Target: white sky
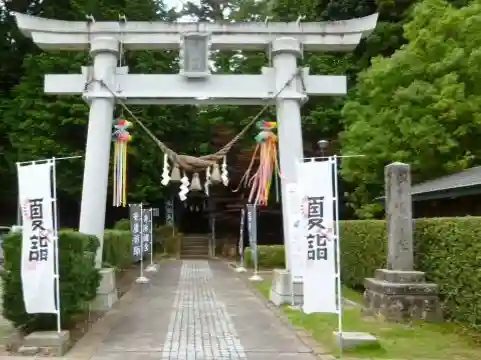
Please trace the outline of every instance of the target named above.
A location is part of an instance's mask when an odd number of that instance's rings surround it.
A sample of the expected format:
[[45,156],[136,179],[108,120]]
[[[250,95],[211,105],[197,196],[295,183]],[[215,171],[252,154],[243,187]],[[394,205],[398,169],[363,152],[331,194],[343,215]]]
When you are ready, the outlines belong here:
[[[164,2],[167,8],[176,7],[176,9],[180,10],[182,7],[182,1],[180,0],[164,0]],[[190,0],[194,3],[198,3],[201,1],[197,0]]]

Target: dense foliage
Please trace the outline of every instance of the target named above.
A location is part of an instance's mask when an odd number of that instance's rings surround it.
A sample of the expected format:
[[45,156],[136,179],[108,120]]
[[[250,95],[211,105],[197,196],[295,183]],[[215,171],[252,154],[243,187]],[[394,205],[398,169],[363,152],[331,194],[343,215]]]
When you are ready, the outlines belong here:
[[[478,295],[481,291],[481,274],[479,270],[479,255],[481,251],[481,244],[478,240],[478,235],[481,230],[481,218],[474,217],[448,218],[419,219],[415,221],[414,242],[415,269],[426,272],[427,280],[438,284],[443,305],[443,311],[446,319],[462,323],[476,330],[481,330],[481,299]],[[376,269],[385,267],[387,258],[386,223],[382,220],[358,220],[356,221],[342,221],[340,225],[341,239],[341,274],[344,285],[362,290],[365,277],[373,277]],[[259,246],[259,267],[264,268],[284,268],[284,246]],[[246,264],[252,266],[252,249],[246,248]]]
[[[310,67],[313,74],[348,74],[350,86],[355,85],[357,72],[367,68],[373,55],[389,56],[404,43],[402,26],[414,1],[326,0],[263,0],[203,0],[197,3],[185,2],[181,12],[167,9],[161,1],[145,1],[33,0],[29,1],[13,0],[7,2],[0,10],[0,44],[0,90],[0,177],[3,185],[0,189],[0,199],[3,205],[0,215],[2,221],[13,222],[15,211],[15,161],[36,159],[52,156],[69,156],[84,153],[88,109],[79,96],[47,96],[42,93],[42,76],[46,73],[78,73],[81,66],[90,64],[87,54],[43,52],[17,30],[10,10],[52,18],[83,21],[89,12],[98,20],[117,20],[119,14],[125,14],[129,20],[157,20],[172,21],[181,16],[208,21],[230,22],[235,21],[262,21],[269,15],[273,21],[292,21],[302,14],[310,21],[350,19],[380,11],[380,21],[376,31],[352,54],[305,54],[304,64]],[[211,135],[216,124],[222,124],[235,130],[245,124],[247,118],[258,111],[258,107],[214,106],[199,108],[191,106],[146,106],[133,109],[156,135],[166,141],[178,151],[195,154],[202,154],[212,150]],[[130,180],[129,195],[131,200],[157,202],[163,196],[159,182],[162,155],[140,130],[133,129],[134,140],[130,149]],[[339,97],[312,99],[303,108],[304,139],[308,150],[320,137],[333,140],[333,152],[338,150],[337,137],[344,127],[341,112],[345,100]],[[242,53],[225,51],[212,54],[216,72],[227,73],[259,73],[262,66],[268,65],[268,57],[264,53],[244,51]],[[81,190],[83,160],[61,162],[58,171],[58,185],[61,204],[68,204],[69,211],[78,212],[77,205]],[[176,53],[171,51],[127,53],[124,60],[132,72],[176,73],[177,69]],[[346,176],[353,182],[352,187],[356,188],[358,177]],[[274,117],[275,113],[272,108],[265,117]],[[252,144],[248,136],[245,143]]]
[[116,230],[105,230],[104,234],[103,257],[104,267],[111,267],[117,270],[129,269],[132,265],[132,237],[130,229],[124,230],[114,229]]
[[[95,266],[95,253],[99,245],[98,238],[68,230],[59,232],[59,263],[61,316],[63,327],[68,328],[74,316],[85,312],[88,308],[89,302],[95,298],[97,288],[100,282],[100,275]],[[3,248],[5,257],[3,279],[3,316],[10,321],[17,327],[22,326],[26,331],[43,330],[56,330],[56,316],[52,314],[27,314],[24,306],[21,278],[21,233],[7,235],[3,242]]]
[[475,1],[468,6],[458,9],[444,0],[424,0],[415,7],[411,21],[404,26],[404,36],[408,42],[390,57],[381,57],[374,59],[371,67],[360,75],[359,82],[351,99],[344,106],[343,113],[346,128],[342,136],[342,153],[365,154],[365,158],[350,158],[343,161],[343,177],[356,186],[351,198],[354,207],[359,209],[358,215],[371,216],[376,214],[376,206],[370,205],[373,199],[383,193],[383,166],[390,162],[399,161],[411,164],[414,181],[422,181],[451,172],[455,172],[481,162],[481,148],[479,144],[481,113],[481,88],[478,83],[481,76],[481,4]]

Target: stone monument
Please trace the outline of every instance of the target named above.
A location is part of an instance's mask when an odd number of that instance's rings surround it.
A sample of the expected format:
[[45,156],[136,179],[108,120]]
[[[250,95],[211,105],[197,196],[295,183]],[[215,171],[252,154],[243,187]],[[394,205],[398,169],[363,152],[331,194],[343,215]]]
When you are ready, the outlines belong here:
[[439,289],[437,284],[425,282],[425,272],[413,271],[413,228],[411,190],[411,178],[409,165],[395,162],[385,167],[385,205],[388,239],[387,269],[377,269],[374,278],[366,278],[364,297],[368,313],[379,315],[390,321],[423,320],[430,322],[442,321],[442,316],[438,293]]

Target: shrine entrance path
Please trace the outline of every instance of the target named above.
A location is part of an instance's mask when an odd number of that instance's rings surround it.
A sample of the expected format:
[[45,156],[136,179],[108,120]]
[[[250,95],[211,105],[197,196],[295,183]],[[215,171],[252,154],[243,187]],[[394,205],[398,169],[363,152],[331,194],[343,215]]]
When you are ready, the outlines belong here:
[[135,299],[122,308],[121,315],[90,360],[225,360],[234,359],[257,360],[312,360],[316,359],[311,350],[288,328],[262,302],[234,272],[224,264],[218,261],[196,260],[166,260],[161,263],[158,273],[150,274],[151,284],[136,285],[138,293]]

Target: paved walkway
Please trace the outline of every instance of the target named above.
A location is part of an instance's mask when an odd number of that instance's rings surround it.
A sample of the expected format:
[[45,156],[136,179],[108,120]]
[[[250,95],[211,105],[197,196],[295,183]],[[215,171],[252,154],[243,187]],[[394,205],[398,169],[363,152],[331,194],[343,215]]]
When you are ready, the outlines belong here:
[[225,360],[234,359],[261,360],[279,360],[283,359],[312,360],[316,358],[306,346],[251,292],[243,281],[222,262],[199,260],[163,261],[158,272],[150,276],[151,283],[144,286],[138,297],[123,310],[123,314],[91,360]]

